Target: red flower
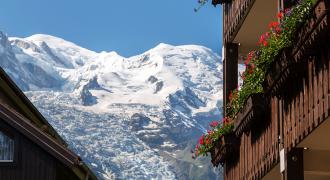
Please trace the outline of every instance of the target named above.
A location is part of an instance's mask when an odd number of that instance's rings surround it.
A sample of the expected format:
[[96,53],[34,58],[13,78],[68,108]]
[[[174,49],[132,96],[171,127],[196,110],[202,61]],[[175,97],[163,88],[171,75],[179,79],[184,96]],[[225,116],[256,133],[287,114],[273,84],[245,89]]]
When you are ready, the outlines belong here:
[[248,65],[250,61],[248,60],[250,59],[246,59],[244,62],[245,65]]
[[283,12],[282,11],[278,13],[277,17],[280,19],[284,18],[283,17]]
[[219,123],[216,121],[214,121],[210,123],[210,126],[213,127],[217,127]]
[[276,27],[275,30],[277,34],[278,32],[278,34],[282,32],[280,31],[282,31],[280,27]]
[[277,21],[273,21],[275,22],[271,22],[269,25],[269,27],[270,29],[275,28],[279,26],[279,22]]
[[204,144],[204,135],[202,135],[199,140],[199,144],[202,145]]
[[268,33],[267,31],[265,34],[266,37],[269,37],[270,35],[269,31]]
[[268,44],[268,42],[266,41],[265,42],[264,40],[263,45],[265,48]]
[[209,138],[206,138],[206,144],[209,145],[211,141]]
[[245,65],[248,65],[252,59],[254,54],[254,51],[253,51],[249,52],[249,53],[245,62],[244,61]]
[[262,35],[259,40],[258,43],[258,44],[262,44],[265,39],[265,35]]

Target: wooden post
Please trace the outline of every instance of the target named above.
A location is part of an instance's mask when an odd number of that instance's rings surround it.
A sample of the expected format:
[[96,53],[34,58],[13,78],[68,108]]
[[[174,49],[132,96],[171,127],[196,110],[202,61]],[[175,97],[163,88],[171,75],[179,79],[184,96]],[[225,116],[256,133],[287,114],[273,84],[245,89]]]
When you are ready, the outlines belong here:
[[227,104],[229,99],[229,95],[231,91],[237,88],[238,82],[238,44],[236,43],[227,43],[224,48],[224,52],[223,57],[224,55],[223,66],[223,79],[224,83],[223,90],[223,100],[224,112],[224,116],[226,113],[226,108],[225,108]]
[[281,10],[286,10],[284,9],[290,8],[297,3],[297,0],[279,0],[279,7],[278,5],[280,11]]
[[284,174],[284,176],[285,180],[296,180],[294,179],[304,180],[304,175],[303,156],[303,148],[294,148],[287,154],[286,159],[286,168]]

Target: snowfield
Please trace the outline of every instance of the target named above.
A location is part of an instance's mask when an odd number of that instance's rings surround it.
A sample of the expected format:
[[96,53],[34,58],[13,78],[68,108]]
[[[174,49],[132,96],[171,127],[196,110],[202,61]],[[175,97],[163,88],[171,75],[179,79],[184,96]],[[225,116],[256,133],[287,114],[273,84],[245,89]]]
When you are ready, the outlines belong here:
[[220,57],[207,48],[195,45],[174,46],[165,44],[161,44],[140,55],[126,58],[119,55],[115,52],[96,52],[80,47],[75,44],[53,36],[40,34],[25,38],[8,37],[0,31],[0,64],[61,135],[66,139],[72,150],[79,154],[100,179],[201,179],[215,179],[218,175],[219,169],[212,169],[208,158],[199,159],[195,161],[191,159],[190,151],[199,135],[207,129],[210,121],[221,119],[222,91],[222,65]]

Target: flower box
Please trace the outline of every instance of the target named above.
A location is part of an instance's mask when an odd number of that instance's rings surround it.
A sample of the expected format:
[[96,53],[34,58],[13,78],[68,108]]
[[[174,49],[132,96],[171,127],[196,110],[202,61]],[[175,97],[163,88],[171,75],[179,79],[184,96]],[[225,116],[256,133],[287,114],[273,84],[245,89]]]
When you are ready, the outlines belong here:
[[234,131],[237,137],[241,137],[239,136],[244,132],[248,132],[251,128],[253,124],[257,124],[262,118],[266,113],[268,110],[268,103],[267,99],[264,95],[263,93],[256,93],[258,94],[253,94],[248,98],[243,107],[239,112],[237,115],[237,119],[235,121],[235,126]]
[[294,63],[294,61],[291,54],[292,54],[292,48],[288,47],[281,50],[270,67],[265,76],[265,79],[263,85],[264,90],[266,93],[269,92],[272,94],[276,94],[276,93],[285,83],[290,73],[291,72],[289,67]]
[[215,146],[210,150],[212,160],[211,161],[213,165],[213,166],[217,167],[219,164],[223,165],[228,159],[233,160],[233,158],[238,157],[234,155],[238,152],[239,146],[239,142],[235,134],[231,133],[223,136],[217,141]]
[[327,43],[327,37],[329,34],[330,28],[329,23],[330,25],[330,2],[327,0],[318,0],[314,6],[311,12],[311,16],[308,18],[306,23],[301,25],[301,27],[297,32],[295,42],[295,47],[293,50],[294,58],[296,62],[300,63],[300,60],[306,57],[311,56],[317,52],[319,48],[318,47],[322,46]]

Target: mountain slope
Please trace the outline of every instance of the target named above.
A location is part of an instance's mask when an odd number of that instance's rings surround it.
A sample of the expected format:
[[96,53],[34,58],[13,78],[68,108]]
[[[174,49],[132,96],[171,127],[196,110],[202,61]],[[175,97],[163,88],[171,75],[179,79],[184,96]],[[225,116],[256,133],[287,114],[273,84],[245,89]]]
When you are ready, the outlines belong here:
[[68,142],[71,148],[79,154],[102,179],[109,179],[113,177],[129,179],[190,179],[197,178],[214,179],[217,171],[211,168],[207,159],[193,161],[190,156],[190,150],[197,136],[206,129],[210,121],[219,119],[221,115],[220,110],[222,91],[222,65],[219,57],[208,48],[194,45],[176,46],[162,44],[140,55],[127,58],[121,56],[114,52],[94,52],[59,38],[47,35],[36,35],[26,38],[8,38],[4,33],[0,33],[0,64],[45,116],[50,122]]

